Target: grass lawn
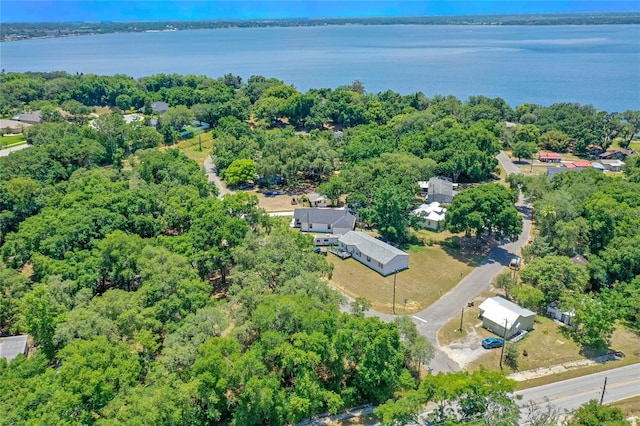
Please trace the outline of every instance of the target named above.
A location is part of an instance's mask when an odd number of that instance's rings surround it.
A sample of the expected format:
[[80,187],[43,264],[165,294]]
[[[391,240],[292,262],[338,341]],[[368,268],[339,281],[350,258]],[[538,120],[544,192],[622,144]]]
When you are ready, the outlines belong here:
[[629,398],[608,404],[605,405],[620,408],[624,412],[626,417],[630,417],[635,416],[640,417],[640,395],[635,397]]
[[9,148],[14,146],[18,146],[27,143],[23,134],[17,134],[19,135],[2,136],[0,139],[0,148],[4,149],[5,148]]
[[[416,244],[411,246],[406,250],[409,254],[409,269],[399,272],[396,277],[392,275],[384,277],[352,258],[343,260],[332,254],[328,254],[328,261],[335,265],[331,284],[353,297],[364,297],[370,301],[374,310],[392,314],[394,277],[396,281],[396,314],[410,314],[420,311],[433,303],[450,290],[482,260],[483,254],[468,254],[460,250],[445,249],[438,244],[428,245]],[[448,232],[437,233],[426,231],[421,231],[417,233],[423,242],[432,237],[434,241],[441,241],[450,236]]]
[[[213,134],[210,132],[205,132],[188,139],[182,140],[176,145],[185,155],[199,164],[202,165],[204,161],[211,153],[213,145]],[[202,137],[202,149],[199,148],[199,137]]]

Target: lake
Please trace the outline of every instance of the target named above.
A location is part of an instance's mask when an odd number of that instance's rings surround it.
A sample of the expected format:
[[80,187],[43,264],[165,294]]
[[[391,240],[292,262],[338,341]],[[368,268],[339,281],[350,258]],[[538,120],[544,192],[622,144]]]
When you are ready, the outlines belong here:
[[168,32],[130,33],[4,42],[0,44],[0,63],[5,71],[46,71],[63,70],[71,73],[126,74],[137,77],[159,73],[195,74],[216,77],[231,73],[247,79],[251,74],[278,78],[304,92],[311,88],[334,88],[360,79],[368,92],[374,93],[390,89],[405,95],[420,91],[430,97],[436,94],[453,95],[463,100],[472,95],[503,97],[512,107],[526,102],[547,105],[558,102],[579,102],[612,112],[640,108],[640,26],[618,25],[588,26],[440,26],[394,25],[390,26],[336,26],[314,27],[223,29]]

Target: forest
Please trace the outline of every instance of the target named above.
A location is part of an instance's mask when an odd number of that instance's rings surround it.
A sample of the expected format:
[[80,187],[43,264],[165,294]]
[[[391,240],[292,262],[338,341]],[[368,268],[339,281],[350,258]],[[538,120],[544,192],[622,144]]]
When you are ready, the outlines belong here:
[[[507,295],[538,312],[550,301],[561,300],[576,310],[575,339],[586,346],[605,347],[616,325],[640,331],[640,161],[631,157],[619,177],[589,170],[559,174],[554,177],[513,175],[501,186],[496,155],[501,149],[531,151],[549,149],[588,157],[595,147],[634,146],[634,135],[640,131],[640,111],[608,112],[577,104],[509,106],[503,99],[474,96],[465,101],[449,96],[401,95],[393,92],[367,93],[362,83],[302,92],[278,79],[254,75],[245,82],[238,76],[153,75],[136,80],[126,76],[72,75],[56,72],[0,74],[0,114],[6,118],[25,111],[41,111],[43,122],[23,129],[30,147],[0,159],[0,331],[7,335],[29,333],[35,350],[8,363],[0,358],[1,424],[291,424],[321,413],[332,413],[363,404],[383,404],[377,412],[385,424],[405,424],[429,401],[439,405],[438,421],[485,424],[501,416],[511,425],[520,414],[517,405],[506,396],[516,385],[501,374],[485,370],[428,376],[420,371],[434,355],[429,343],[406,316],[389,323],[362,314],[367,302],[360,300],[345,309],[343,297],[328,284],[333,269],[324,257],[313,253],[313,240],[265,214],[255,195],[241,191],[220,199],[198,164],[175,147],[180,132],[196,121],[209,124],[214,138],[213,158],[221,176],[231,185],[256,183],[270,189],[310,185],[356,211],[363,226],[400,245],[412,242],[415,224],[407,213],[419,202],[417,181],[443,175],[465,188],[450,206],[450,229],[480,240],[518,235],[522,224],[513,204],[520,189],[531,200],[538,233],[522,254],[526,263],[517,282],[502,281]],[[139,111],[146,118],[127,124],[122,114]],[[588,259],[587,267],[576,266],[570,259],[578,254]],[[161,116],[152,107],[158,100],[170,105]]]
[[619,24],[628,25],[640,23],[640,12],[610,12],[608,13],[585,13],[498,15],[428,16],[406,17],[379,17],[317,18],[245,20],[191,20],[169,21],[111,22],[78,22],[4,23],[0,32],[0,40],[7,41],[27,39],[130,32],[235,28],[292,27],[334,25],[604,25]]

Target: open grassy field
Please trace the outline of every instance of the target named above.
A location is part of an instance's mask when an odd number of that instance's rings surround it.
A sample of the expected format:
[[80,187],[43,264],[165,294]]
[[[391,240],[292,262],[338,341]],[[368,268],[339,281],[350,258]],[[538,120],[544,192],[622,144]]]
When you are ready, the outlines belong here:
[[[445,249],[439,245],[414,244],[406,250],[410,255],[409,269],[399,272],[396,276],[392,275],[384,277],[362,264],[351,258],[343,260],[331,254],[327,258],[334,266],[334,272],[330,283],[352,297],[364,297],[370,301],[374,310],[392,314],[394,279],[396,284],[396,314],[411,314],[420,311],[433,303],[450,290],[482,260],[483,254],[467,253],[461,249]],[[418,234],[423,241],[433,238],[436,243],[452,235],[446,232],[438,233],[421,230]]]
[[[204,161],[211,153],[213,146],[213,132],[205,132],[194,136],[194,137],[188,139],[182,140],[176,145],[185,155],[199,164],[202,165]],[[202,147],[200,150],[199,137],[202,137]]]

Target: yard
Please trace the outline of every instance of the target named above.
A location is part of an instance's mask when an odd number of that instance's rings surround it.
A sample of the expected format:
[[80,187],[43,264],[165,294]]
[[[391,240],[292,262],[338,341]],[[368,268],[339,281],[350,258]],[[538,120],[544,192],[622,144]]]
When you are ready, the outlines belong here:
[[462,249],[449,248],[445,249],[436,243],[452,236],[448,232],[438,233],[422,230],[418,234],[421,240],[430,243],[411,245],[406,251],[410,254],[409,268],[394,275],[384,277],[353,259],[342,259],[330,254],[327,259],[335,266],[331,284],[352,297],[364,297],[370,301],[374,310],[385,313],[393,313],[393,300],[394,280],[396,289],[395,309],[397,314],[410,314],[418,312],[432,304],[451,289],[483,259],[483,253],[474,254]]
[[[519,355],[518,362],[518,371],[527,371],[546,368],[563,364],[568,364],[566,371],[557,372],[549,371],[532,375],[532,379],[523,381],[521,387],[531,387],[611,368],[640,362],[640,338],[632,332],[623,327],[618,327],[613,336],[611,350],[621,351],[626,355],[624,359],[618,361],[605,363],[589,363],[588,358],[603,354],[594,352],[582,353],[582,347],[562,332],[563,326],[541,315],[537,315],[534,330],[527,334],[525,338],[517,343]],[[491,370],[499,370],[500,349],[484,350],[480,345],[481,340],[487,337],[499,337],[483,328],[476,302],[476,307],[465,309],[463,321],[463,332],[459,331],[461,317],[454,318],[439,331],[438,340],[452,358],[462,362],[468,371],[474,371],[483,366]],[[483,293],[480,297],[489,297],[494,294]],[[511,373],[512,371],[503,364],[504,371]]]
[[[199,164],[202,165],[207,157],[211,154],[213,146],[213,132],[205,132],[190,138],[182,140],[176,145],[185,155]],[[201,137],[202,143],[202,148],[200,149],[199,137]]]
[[0,137],[0,149],[10,148],[12,147],[21,145],[27,143],[23,134],[17,134],[15,135],[9,135]]

